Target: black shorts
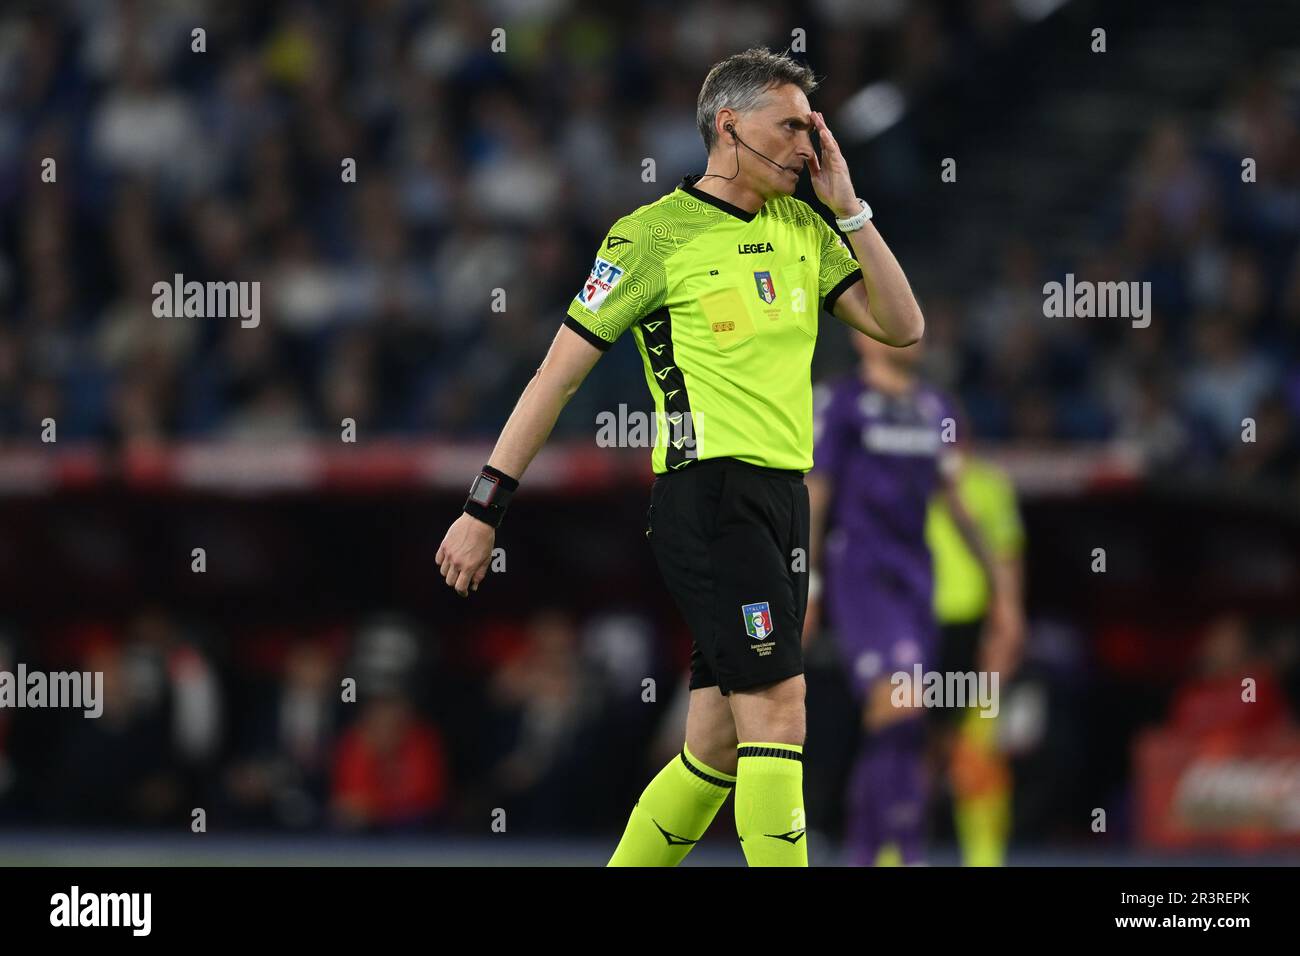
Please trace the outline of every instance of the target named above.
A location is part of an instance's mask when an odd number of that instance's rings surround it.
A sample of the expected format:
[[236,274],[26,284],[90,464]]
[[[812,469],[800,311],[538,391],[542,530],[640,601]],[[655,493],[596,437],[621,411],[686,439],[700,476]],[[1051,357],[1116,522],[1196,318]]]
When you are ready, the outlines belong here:
[[802,634],[808,591],[809,496],[801,472],[770,469],[727,458],[707,459],[655,478],[645,532],[665,582],[693,634],[690,689],[717,686],[721,694],[771,683],[803,673]]
[[[939,670],[943,673],[969,673],[977,670],[979,644],[983,630],[984,622],[982,618],[970,622],[940,625],[939,630]],[[950,707],[930,708],[929,712],[933,724],[959,726],[966,717],[966,708]]]

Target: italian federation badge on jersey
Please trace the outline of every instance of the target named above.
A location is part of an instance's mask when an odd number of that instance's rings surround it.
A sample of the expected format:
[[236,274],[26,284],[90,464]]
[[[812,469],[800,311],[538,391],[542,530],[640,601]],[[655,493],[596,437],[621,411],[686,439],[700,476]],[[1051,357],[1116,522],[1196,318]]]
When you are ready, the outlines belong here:
[[754,640],[761,641],[768,637],[773,631],[769,602],[759,602],[742,606],[742,615],[744,619],[747,634]]
[[602,302],[623,276],[626,270],[597,256],[588,279],[577,294],[577,300],[593,312],[597,311]]
[[763,302],[769,304],[773,303],[776,297],[775,287],[769,271],[755,271],[754,276],[756,283],[758,293]]

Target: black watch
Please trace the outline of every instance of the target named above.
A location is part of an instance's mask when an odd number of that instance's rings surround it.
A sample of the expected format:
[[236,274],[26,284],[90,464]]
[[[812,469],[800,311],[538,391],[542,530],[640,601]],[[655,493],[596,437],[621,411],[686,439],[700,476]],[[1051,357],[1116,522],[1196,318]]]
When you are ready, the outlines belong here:
[[495,528],[499,528],[505,514],[508,503],[519,484],[514,478],[489,465],[485,465],[472,483],[463,511]]

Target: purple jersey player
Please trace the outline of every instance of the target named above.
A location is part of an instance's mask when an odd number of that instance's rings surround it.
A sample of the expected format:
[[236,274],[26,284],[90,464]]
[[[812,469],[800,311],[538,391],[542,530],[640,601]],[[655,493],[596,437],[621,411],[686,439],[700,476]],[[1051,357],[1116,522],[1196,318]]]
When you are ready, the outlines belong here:
[[[893,349],[855,332],[852,339],[863,360],[857,374],[818,388],[815,394],[815,467],[807,478],[811,503],[811,567],[824,566],[826,612],[861,708],[865,737],[853,770],[846,804],[848,860],[854,865],[870,865],[884,845],[895,844],[905,863],[920,861],[926,803],[923,724],[916,710],[892,705],[890,675],[931,670],[936,658],[937,627],[933,618],[931,561],[924,534],[928,506],[935,493],[944,493],[957,525],[988,573],[988,552],[954,491],[956,415],[947,397],[916,379],[920,345]],[[817,629],[819,575],[811,589],[805,639]],[[1015,632],[1001,612],[990,615],[989,639]]]

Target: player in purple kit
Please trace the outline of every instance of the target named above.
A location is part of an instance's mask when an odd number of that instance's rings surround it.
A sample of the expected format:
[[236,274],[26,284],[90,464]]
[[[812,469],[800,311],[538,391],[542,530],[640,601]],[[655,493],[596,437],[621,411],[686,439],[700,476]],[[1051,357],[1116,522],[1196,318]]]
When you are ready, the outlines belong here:
[[933,582],[925,529],[928,505],[935,492],[943,494],[958,528],[989,576],[991,597],[981,662],[990,670],[1000,670],[1023,633],[1017,604],[1008,599],[983,539],[955,493],[955,413],[945,395],[917,379],[920,344],[901,349],[885,347],[856,332],[851,336],[862,358],[859,373],[815,389],[814,468],[807,477],[811,511],[810,566],[813,570],[804,642],[817,630],[823,556],[826,610],[859,704],[865,735],[851,774],[846,801],[846,856],[851,865],[872,865],[882,849],[892,845],[904,863],[921,862],[926,808],[925,726],[918,708],[893,706],[890,679],[895,672],[930,671],[937,659],[937,629],[933,614]]

